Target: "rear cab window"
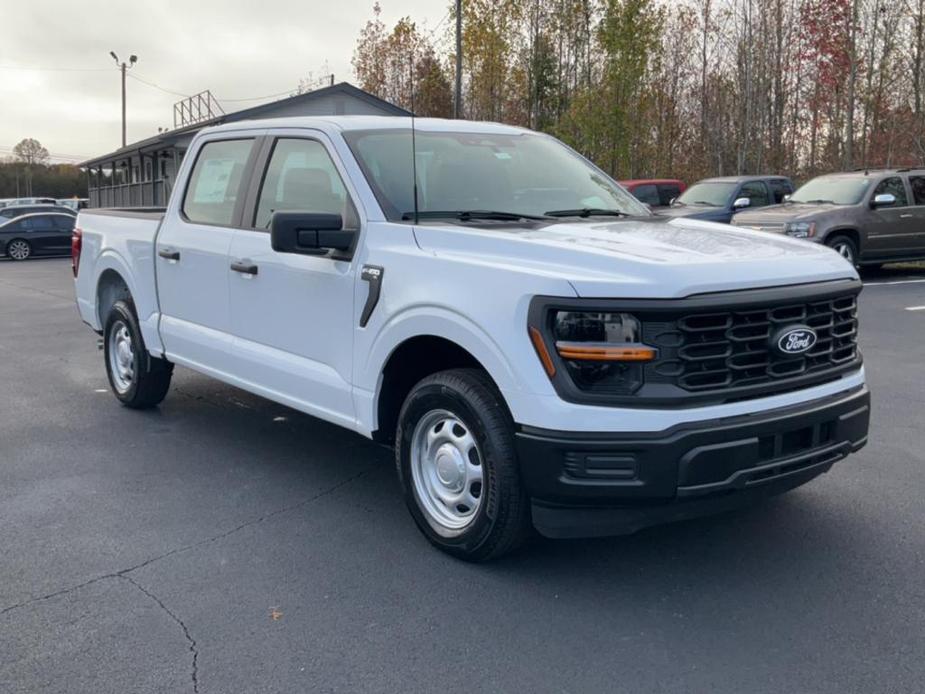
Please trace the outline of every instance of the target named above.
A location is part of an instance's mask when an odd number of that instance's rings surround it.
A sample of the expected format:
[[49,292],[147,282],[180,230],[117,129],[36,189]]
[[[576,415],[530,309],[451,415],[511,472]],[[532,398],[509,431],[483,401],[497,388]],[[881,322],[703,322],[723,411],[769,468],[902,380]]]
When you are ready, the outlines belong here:
[[203,224],[229,226],[233,223],[236,206],[243,195],[244,171],[254,143],[253,139],[209,141],[200,149],[189,179],[182,207],[183,216],[190,222]]

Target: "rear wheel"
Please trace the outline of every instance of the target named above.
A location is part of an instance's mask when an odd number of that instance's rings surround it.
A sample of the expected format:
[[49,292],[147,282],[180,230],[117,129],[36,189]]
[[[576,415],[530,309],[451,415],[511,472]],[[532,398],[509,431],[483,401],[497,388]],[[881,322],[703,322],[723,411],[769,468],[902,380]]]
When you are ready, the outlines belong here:
[[421,531],[437,547],[457,557],[473,561],[492,559],[512,551],[528,536],[530,529],[529,502],[521,484],[514,448],[512,419],[497,389],[485,373],[476,369],[454,369],[435,374],[424,379],[413,388],[401,409],[396,437],[396,462],[407,506]]
[[26,241],[22,239],[12,239],[7,245],[6,252],[8,256],[14,260],[18,261],[27,260],[32,254],[32,249],[30,244]]
[[127,301],[117,301],[110,310],[104,331],[104,350],[107,375],[114,394],[126,406],[137,409],[153,407],[162,401],[169,388],[173,367],[170,362],[151,356],[146,349],[132,304]]
[[843,235],[836,235],[826,241],[826,245],[834,250],[854,266],[857,267],[858,263],[858,249],[856,244],[850,237]]

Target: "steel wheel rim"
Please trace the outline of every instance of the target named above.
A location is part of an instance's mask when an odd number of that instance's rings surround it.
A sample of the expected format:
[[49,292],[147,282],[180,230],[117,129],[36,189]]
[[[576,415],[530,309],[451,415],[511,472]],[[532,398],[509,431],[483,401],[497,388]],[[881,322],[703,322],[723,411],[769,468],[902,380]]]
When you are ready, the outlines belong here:
[[29,257],[30,251],[28,244],[23,241],[16,240],[10,243],[7,252],[14,260],[23,260]]
[[113,325],[109,335],[109,342],[108,347],[110,371],[115,388],[120,393],[125,393],[130,389],[134,380],[134,371],[135,365],[133,343],[131,335],[126,324],[118,319]]
[[480,451],[469,427],[453,413],[442,409],[429,411],[416,424],[411,441],[411,474],[415,493],[420,507],[431,526],[440,534],[456,534],[470,525],[477,516],[484,497],[484,468]]

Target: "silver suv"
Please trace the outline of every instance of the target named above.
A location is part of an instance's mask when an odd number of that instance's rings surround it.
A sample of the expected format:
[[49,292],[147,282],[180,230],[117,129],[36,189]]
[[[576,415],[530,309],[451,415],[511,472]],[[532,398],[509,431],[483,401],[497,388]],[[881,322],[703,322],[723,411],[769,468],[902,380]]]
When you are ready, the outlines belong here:
[[784,203],[753,210],[742,211],[733,217],[732,224],[742,227],[792,236],[824,244],[834,249],[854,265],[877,265],[892,261],[925,259],[925,170],[893,169],[889,170],[870,170],[819,176],[804,184]]

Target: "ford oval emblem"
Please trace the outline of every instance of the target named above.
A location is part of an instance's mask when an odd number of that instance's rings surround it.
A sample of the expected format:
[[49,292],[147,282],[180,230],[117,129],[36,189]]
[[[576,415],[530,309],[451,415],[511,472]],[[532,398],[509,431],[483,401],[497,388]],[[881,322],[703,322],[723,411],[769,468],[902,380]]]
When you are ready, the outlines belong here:
[[782,355],[798,355],[806,353],[816,344],[818,337],[815,331],[811,328],[807,326],[791,326],[784,329],[777,334],[774,342],[777,349]]

